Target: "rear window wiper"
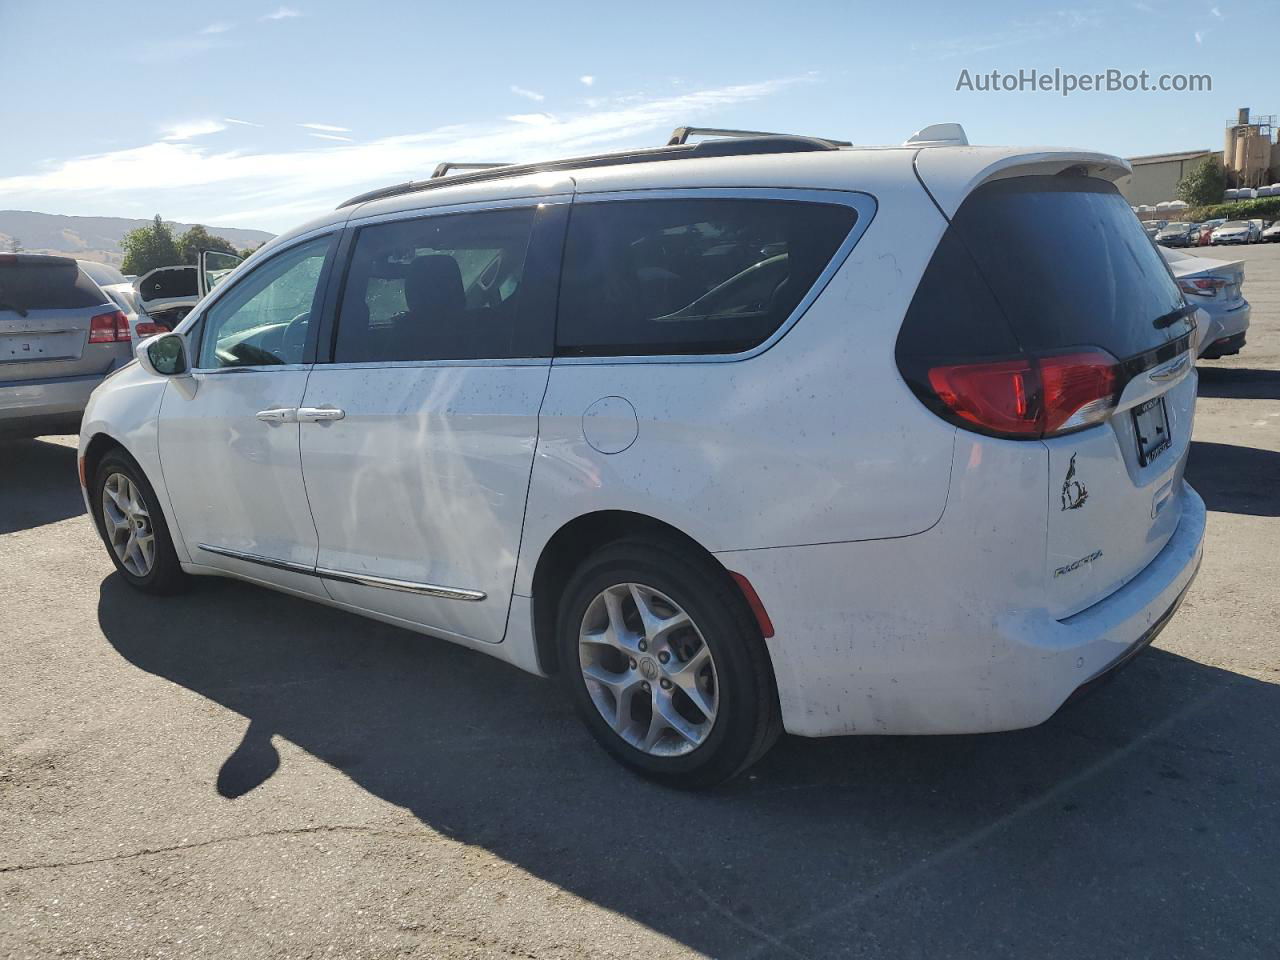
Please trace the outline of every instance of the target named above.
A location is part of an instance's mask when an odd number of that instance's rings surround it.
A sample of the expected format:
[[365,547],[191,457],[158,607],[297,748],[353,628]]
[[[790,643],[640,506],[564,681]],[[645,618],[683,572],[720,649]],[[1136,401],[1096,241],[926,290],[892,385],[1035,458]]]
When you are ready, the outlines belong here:
[[1162,329],[1170,326],[1182,319],[1194,313],[1197,308],[1194,304],[1187,304],[1156,318],[1153,322],[1153,326],[1158,329]]

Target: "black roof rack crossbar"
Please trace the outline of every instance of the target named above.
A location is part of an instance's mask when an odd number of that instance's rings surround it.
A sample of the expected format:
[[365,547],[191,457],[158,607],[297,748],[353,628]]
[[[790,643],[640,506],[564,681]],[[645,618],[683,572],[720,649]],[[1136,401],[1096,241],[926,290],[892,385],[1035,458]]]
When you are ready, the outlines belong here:
[[434,179],[446,176],[450,171],[459,170],[485,170],[512,165],[506,162],[483,163],[477,162],[441,162],[433,171],[430,179]]
[[427,180],[410,181],[369,191],[351,198],[339,205],[340,209],[376,200],[442,187],[543,173],[650,162],[693,158],[824,151],[838,149],[839,143],[817,138],[766,134],[753,137],[713,140],[543,162],[494,166],[448,176],[435,176]]
[[[717,128],[705,128],[686,126],[681,126],[674,129],[668,141],[669,146],[681,145],[686,144],[691,136],[700,136],[720,138],[753,138],[787,136],[791,135],[770,132]],[[819,140],[834,147],[847,147],[853,145],[848,141],[841,141],[828,138],[808,137],[803,139]]]

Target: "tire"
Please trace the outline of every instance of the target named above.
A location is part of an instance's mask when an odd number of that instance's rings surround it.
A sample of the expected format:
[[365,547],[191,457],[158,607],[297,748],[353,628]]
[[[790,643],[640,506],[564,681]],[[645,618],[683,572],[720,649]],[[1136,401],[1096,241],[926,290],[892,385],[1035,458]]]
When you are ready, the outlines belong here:
[[[182,570],[155,491],[136,462],[118,447],[105,454],[96,469],[90,494],[95,524],[117,572],[134,588],[152,594],[174,594],[188,587],[189,579]],[[141,510],[125,510],[119,505],[128,500]],[[117,549],[117,545],[126,550],[123,557]],[[149,559],[145,546],[150,543]]]
[[[761,632],[737,586],[719,565],[675,544],[645,538],[610,543],[589,555],[572,574],[559,600],[557,627],[560,680],[577,713],[594,737],[614,758],[641,775],[671,786],[686,788],[708,787],[733,777],[763,756],[781,733],[781,718],[772,670]],[[609,635],[615,612],[624,619],[624,629]],[[647,628],[637,616],[642,601],[651,615]],[[624,697],[629,709],[617,710]]]

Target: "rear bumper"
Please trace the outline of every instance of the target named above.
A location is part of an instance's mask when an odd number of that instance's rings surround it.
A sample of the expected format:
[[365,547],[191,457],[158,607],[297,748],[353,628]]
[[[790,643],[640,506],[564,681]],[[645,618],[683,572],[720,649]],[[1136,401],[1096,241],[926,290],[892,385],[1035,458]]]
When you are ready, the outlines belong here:
[[936,581],[937,572],[975,563],[972,552],[948,559],[928,534],[892,541],[739,552],[719,556],[729,569],[744,573],[757,589],[776,627],[776,636],[768,641],[787,732],[800,735],[875,734],[956,734],[1011,730],[1037,725],[1052,716],[1077,690],[1104,675],[1149,644],[1172,616],[1200,566],[1205,528],[1205,503],[1186,485],[1177,529],[1166,545],[1137,576],[1103,600],[1065,619],[1056,620],[1045,610],[1018,609],[993,597],[984,609],[973,597],[958,598],[951,583]]
[[109,371],[80,377],[0,383],[0,433],[34,433],[76,431],[90,395],[106,376]]
[[1230,353],[1237,353],[1244,344],[1245,333],[1250,325],[1251,305],[1246,300],[1234,310],[1208,313],[1210,318],[1203,335],[1200,357],[1210,359]]

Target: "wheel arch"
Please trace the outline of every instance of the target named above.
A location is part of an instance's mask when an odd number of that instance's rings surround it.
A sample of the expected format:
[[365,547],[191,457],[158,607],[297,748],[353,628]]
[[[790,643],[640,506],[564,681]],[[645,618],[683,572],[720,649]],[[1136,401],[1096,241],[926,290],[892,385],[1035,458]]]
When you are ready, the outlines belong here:
[[[185,562],[189,559],[174,516],[172,505],[168,498],[168,490],[158,463],[149,471],[143,459],[118,437],[102,429],[93,433],[80,454],[80,466],[87,510],[96,528],[101,532],[101,520],[100,511],[93,502],[92,487],[96,473],[103,459],[108,453],[117,450],[127,457],[150,485],[156,496],[156,506],[163,516],[180,562]],[[154,474],[161,472],[159,478]]]
[[557,674],[559,665],[555,636],[557,609],[563,589],[576,566],[593,551],[618,540],[640,538],[675,545],[712,564],[729,578],[733,576],[708,549],[691,536],[671,524],[648,515],[624,510],[598,510],[573,518],[562,525],[549,539],[540,552],[532,578],[532,614],[535,648],[539,669],[549,675]]

